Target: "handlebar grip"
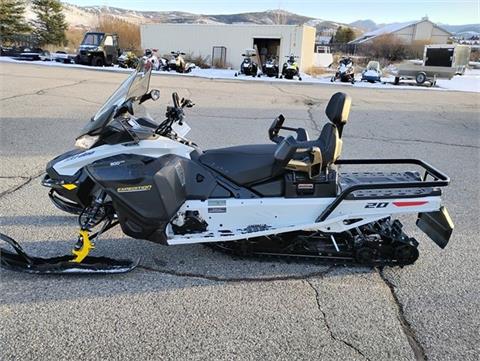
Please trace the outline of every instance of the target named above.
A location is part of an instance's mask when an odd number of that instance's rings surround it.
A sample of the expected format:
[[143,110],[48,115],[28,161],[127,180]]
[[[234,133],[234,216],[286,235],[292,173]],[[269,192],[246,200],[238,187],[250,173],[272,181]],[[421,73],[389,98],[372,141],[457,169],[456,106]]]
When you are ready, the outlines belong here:
[[180,106],[178,93],[174,92],[173,94],[172,92],[172,97],[173,103],[175,108],[178,108]]
[[269,137],[270,140],[276,143],[279,143],[283,138],[283,136],[281,140],[278,134],[280,130],[282,127],[285,120],[284,116],[281,113],[273,122],[270,127],[268,131]]

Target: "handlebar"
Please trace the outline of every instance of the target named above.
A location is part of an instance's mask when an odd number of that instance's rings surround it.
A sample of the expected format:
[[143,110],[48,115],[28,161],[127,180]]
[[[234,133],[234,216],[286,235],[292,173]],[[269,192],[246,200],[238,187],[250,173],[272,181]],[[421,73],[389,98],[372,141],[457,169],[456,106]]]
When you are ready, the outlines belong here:
[[172,125],[177,122],[181,125],[183,120],[184,112],[184,108],[190,108],[194,106],[194,103],[189,99],[183,98],[180,100],[178,93],[174,92],[172,95],[173,106],[167,106],[166,118],[157,128],[155,132],[158,134],[165,135],[169,134],[172,129]]

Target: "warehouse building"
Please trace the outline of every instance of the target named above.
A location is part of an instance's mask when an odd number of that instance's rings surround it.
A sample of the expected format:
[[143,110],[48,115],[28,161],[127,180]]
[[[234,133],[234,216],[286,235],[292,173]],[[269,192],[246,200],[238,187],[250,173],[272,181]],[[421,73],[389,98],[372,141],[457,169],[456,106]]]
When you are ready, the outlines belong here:
[[281,65],[291,53],[299,57],[298,61],[301,71],[306,71],[312,67],[314,60],[315,36],[315,28],[303,25],[277,25],[223,24],[142,24],[141,29],[141,42],[142,48],[158,49],[159,54],[166,54],[172,51],[181,51],[208,58],[212,66],[219,67],[231,67],[238,70],[243,59],[242,55],[246,49],[257,49],[262,62],[269,56],[277,56]]
[[388,35],[392,35],[400,39],[406,44],[414,44],[418,42],[437,44],[446,44],[452,34],[429,20],[427,16],[418,21],[413,21],[409,22],[392,24],[370,32],[365,33],[360,37],[350,42],[349,44],[358,44],[367,43],[381,36]]

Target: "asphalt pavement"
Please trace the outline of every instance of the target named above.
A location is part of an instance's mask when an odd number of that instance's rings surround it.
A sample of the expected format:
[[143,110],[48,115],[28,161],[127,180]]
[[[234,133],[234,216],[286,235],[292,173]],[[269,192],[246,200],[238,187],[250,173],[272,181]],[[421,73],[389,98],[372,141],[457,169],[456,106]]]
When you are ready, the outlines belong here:
[[[357,88],[353,86],[322,85],[217,80],[160,75],[152,77],[151,86],[161,90],[161,100],[149,104],[151,116],[160,120],[173,91],[192,99],[197,106],[187,111],[187,121],[192,128],[189,137],[205,149],[239,144],[268,142],[267,129],[273,119],[282,112],[288,125],[305,127],[314,138],[326,120],[323,109],[335,91],[346,91],[354,99],[349,121],[344,130],[343,158],[421,158],[446,172],[453,179],[443,197],[456,226],[452,240],[445,250],[440,249],[414,226],[415,217],[403,217],[408,233],[420,241],[420,258],[414,265],[403,268],[328,267],[319,265],[235,259],[198,245],[168,247],[126,237],[118,230],[112,230],[98,243],[94,254],[122,258],[141,258],[141,266],[130,274],[92,277],[38,276],[0,270],[0,351],[2,360],[49,360],[72,359],[95,360],[234,360],[480,360],[480,271],[479,260],[480,94],[444,91]],[[47,256],[69,253],[76,236],[76,218],[62,213],[53,206],[40,182],[46,163],[55,156],[71,148],[81,128],[127,75],[75,69],[4,63],[0,65],[0,230],[21,242],[31,254]]]

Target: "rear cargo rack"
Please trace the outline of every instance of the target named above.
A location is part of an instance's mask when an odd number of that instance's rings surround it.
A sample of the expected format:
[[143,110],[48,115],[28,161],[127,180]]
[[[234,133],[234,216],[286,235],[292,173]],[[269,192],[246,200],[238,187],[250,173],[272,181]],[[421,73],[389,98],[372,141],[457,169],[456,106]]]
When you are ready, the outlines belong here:
[[[317,219],[316,222],[320,222],[325,221],[328,217],[339,205],[344,200],[355,191],[376,190],[392,188],[396,189],[411,188],[444,187],[449,185],[450,178],[445,174],[424,161],[417,159],[340,159],[335,162],[336,165],[377,165],[386,164],[390,165],[395,164],[410,164],[419,166],[425,170],[422,181],[395,182],[385,182],[373,183],[357,184],[350,186],[342,191],[337,197],[322,213]],[[431,176],[433,180],[427,180],[427,176]]]

